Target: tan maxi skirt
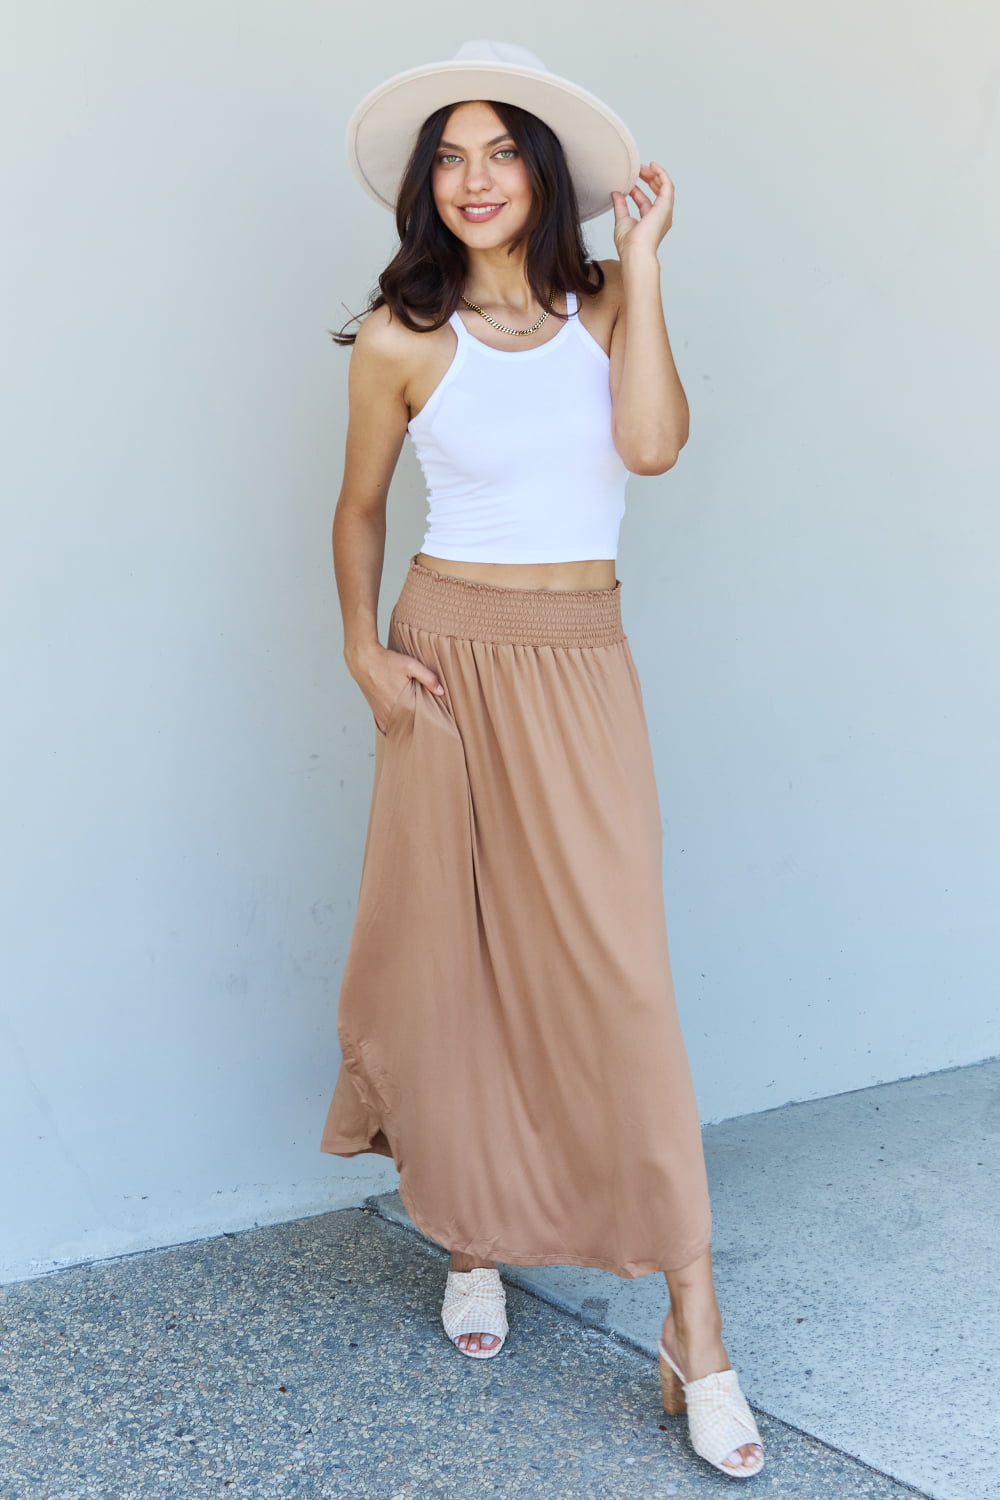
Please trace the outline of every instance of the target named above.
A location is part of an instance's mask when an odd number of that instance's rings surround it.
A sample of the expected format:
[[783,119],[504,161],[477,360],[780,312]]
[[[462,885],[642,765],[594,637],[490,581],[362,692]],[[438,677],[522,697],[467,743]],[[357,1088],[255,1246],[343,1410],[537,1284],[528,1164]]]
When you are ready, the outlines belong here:
[[338,1032],[343,1058],[320,1147],[331,1154],[381,1153],[396,1161],[401,1197],[416,1227],[444,1247],[509,1264],[569,1264],[600,1267],[626,1278],[685,1266],[710,1244],[710,1208],[696,1103],[675,1005],[663,907],[660,812],[640,685],[621,621],[620,588],[566,591],[499,587],[450,578],[413,561],[392,615],[388,644],[432,667],[446,687],[440,698],[411,678],[392,707],[384,736],[377,730],[375,777],[356,919],[339,1001]]

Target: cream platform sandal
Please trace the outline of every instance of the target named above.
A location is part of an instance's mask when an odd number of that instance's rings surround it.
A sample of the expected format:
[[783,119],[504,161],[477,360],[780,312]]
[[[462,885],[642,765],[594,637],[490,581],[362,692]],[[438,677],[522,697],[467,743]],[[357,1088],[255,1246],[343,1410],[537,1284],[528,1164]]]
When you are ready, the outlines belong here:
[[458,1348],[470,1358],[489,1358],[499,1353],[508,1331],[505,1292],[497,1269],[480,1267],[466,1272],[448,1271],[441,1316],[446,1333],[453,1342],[460,1336],[467,1333],[493,1334],[500,1339],[492,1348],[474,1351]]
[[721,1461],[730,1453],[749,1443],[761,1444],[761,1438],[751,1411],[742,1393],[736,1372],[729,1369],[688,1382],[669,1356],[661,1339],[659,1343],[659,1366],[664,1410],[671,1415],[678,1415],[687,1410],[690,1437],[694,1450],[722,1473],[734,1478],[748,1478],[760,1472],[764,1463],[762,1452],[754,1467],[731,1468]]

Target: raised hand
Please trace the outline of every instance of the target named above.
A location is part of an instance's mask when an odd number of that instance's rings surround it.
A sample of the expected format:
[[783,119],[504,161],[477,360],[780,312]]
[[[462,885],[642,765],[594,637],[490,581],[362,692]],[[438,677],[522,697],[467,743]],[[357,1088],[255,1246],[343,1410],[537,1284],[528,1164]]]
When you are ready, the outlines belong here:
[[[615,246],[620,258],[637,252],[656,253],[657,248],[671,226],[674,198],[674,184],[662,166],[652,161],[647,165],[640,165],[639,177],[650,189],[652,197],[637,184],[627,194],[614,190],[611,195],[615,214],[614,237]],[[630,198],[638,210],[638,219],[631,214]]]

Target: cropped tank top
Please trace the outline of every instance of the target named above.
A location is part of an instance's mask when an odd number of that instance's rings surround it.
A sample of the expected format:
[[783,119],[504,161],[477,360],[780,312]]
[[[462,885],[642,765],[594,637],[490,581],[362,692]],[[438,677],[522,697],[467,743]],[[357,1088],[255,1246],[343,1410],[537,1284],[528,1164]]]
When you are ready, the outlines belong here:
[[429,509],[422,551],[449,560],[491,563],[534,563],[616,558],[628,471],[613,445],[608,355],[579,322],[576,295],[567,294],[567,321],[547,343],[525,351],[497,351],[470,334],[456,311],[450,319],[458,340],[453,361],[427,402],[407,426],[427,484]]

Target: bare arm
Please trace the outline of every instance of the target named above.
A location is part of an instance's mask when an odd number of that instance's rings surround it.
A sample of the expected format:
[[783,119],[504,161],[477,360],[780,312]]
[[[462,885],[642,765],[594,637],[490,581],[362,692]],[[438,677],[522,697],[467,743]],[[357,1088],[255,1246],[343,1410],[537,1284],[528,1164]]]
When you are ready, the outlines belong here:
[[637,474],[660,474],[672,466],[688,436],[689,416],[687,399],[673,359],[662,306],[657,248],[672,223],[673,185],[665,171],[654,162],[642,168],[639,175],[656,194],[652,201],[638,186],[629,194],[639,209],[639,219],[631,217],[626,194],[613,193],[616,244],[620,260],[620,305],[611,341],[611,377],[614,442],[628,470]]
[[392,705],[411,676],[438,693],[444,691],[435,673],[413,658],[382,647],[378,638],[377,608],[384,558],[387,495],[406,431],[408,411],[404,396],[406,365],[403,334],[381,310],[365,319],[352,352],[349,381],[349,420],[343,480],[333,522],[334,566],[344,628],[344,656],[348,669],[370,704],[378,730],[384,732]]

